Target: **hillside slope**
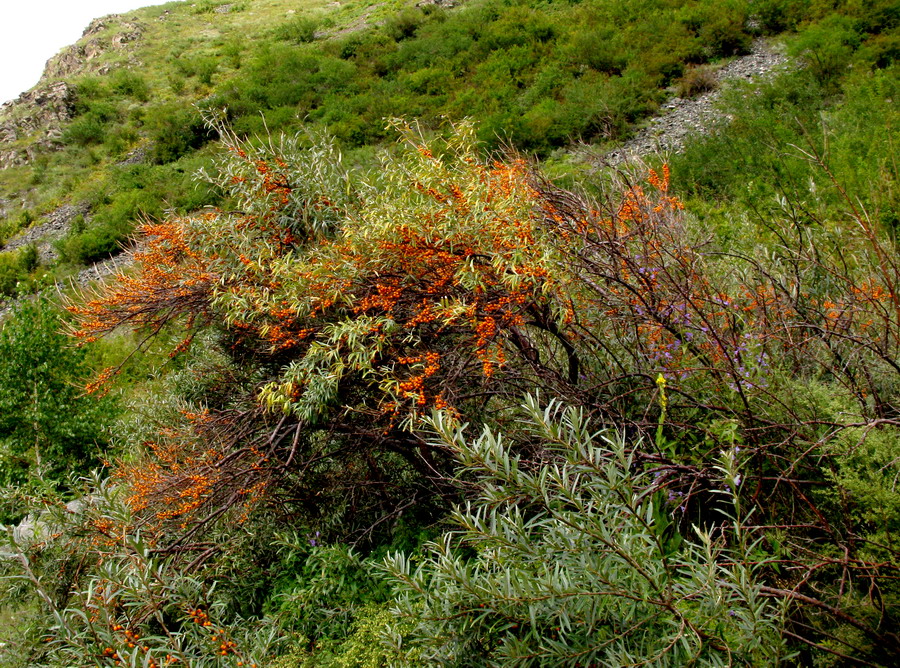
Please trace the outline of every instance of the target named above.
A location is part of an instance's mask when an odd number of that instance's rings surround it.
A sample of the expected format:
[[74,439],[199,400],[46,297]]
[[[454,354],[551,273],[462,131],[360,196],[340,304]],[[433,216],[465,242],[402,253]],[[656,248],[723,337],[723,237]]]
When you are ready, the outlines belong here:
[[29,257],[5,258],[0,293],[26,289],[46,271],[57,278],[117,252],[141,215],[158,217],[167,209],[186,211],[217,202],[218,194],[195,183],[190,176],[208,163],[210,135],[196,107],[226,110],[237,133],[296,131],[306,123],[326,127],[364,164],[372,162],[370,147],[384,143],[386,116],[414,117],[434,128],[445,118],[479,117],[479,135],[488,148],[506,143],[544,155],[576,141],[615,142],[626,136],[632,123],[653,113],[668,95],[665,90],[698,63],[743,53],[750,48],[749,5],[741,1],[726,10],[710,2],[684,1],[637,7],[599,0],[590,3],[470,2],[458,7],[430,3],[418,8],[403,3],[249,0],[242,2],[173,3],[94,21],[79,42],[52,59],[39,86],[0,113],[0,202],[3,206],[0,241],[12,239],[21,229],[44,223],[50,233],[39,248],[37,266]]

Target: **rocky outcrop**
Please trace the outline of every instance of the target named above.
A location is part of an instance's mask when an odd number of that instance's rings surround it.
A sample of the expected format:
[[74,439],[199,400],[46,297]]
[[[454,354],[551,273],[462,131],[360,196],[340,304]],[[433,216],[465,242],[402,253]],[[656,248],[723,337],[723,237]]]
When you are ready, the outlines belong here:
[[[85,30],[79,42],[64,49],[48,61],[41,80],[68,78],[75,74],[93,71],[102,74],[108,71],[108,65],[91,65],[99,56],[111,49],[122,49],[129,44],[138,40],[143,33],[143,27],[137,22],[122,21],[119,15],[113,14],[93,21]],[[112,37],[105,37],[101,34],[111,27],[116,29]]]
[[148,150],[146,146],[141,146],[131,151],[120,161],[117,164],[121,166],[139,164],[146,162],[148,157]]
[[[38,87],[19,96],[16,100],[3,104],[0,108],[0,170],[32,161],[39,151],[55,148],[61,133],[61,124],[71,118],[74,99],[74,90],[64,82],[57,82],[47,85]],[[27,146],[13,146],[22,139],[31,139]]]
[[0,116],[8,118],[0,124],[0,142],[11,142],[51,125],[57,125],[71,117],[71,109],[74,98],[72,88],[64,82],[57,82],[47,86],[35,88],[34,90],[21,94],[15,101],[8,102],[0,106]]
[[32,162],[38,154],[58,148],[63,123],[71,119],[74,101],[74,89],[62,80],[88,71],[103,74],[109,71],[109,64],[99,62],[99,56],[111,50],[122,50],[142,36],[144,30],[138,22],[123,21],[119,15],[111,15],[93,21],[87,28],[79,42],[66,48],[49,60],[37,87],[0,106],[0,170]]

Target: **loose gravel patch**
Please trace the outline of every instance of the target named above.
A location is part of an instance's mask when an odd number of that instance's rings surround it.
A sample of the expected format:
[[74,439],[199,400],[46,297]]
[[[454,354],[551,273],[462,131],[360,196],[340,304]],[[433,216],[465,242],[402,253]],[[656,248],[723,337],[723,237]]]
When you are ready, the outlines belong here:
[[724,119],[715,105],[721,97],[723,89],[740,81],[763,82],[790,68],[792,62],[778,49],[773,47],[764,39],[755,40],[750,54],[735,59],[716,71],[715,76],[721,87],[691,99],[674,97],[661,107],[662,113],[650,120],[648,125],[638,131],[636,135],[615,149],[595,158],[591,162],[607,166],[615,166],[628,161],[654,154],[681,151],[690,137],[707,134]]

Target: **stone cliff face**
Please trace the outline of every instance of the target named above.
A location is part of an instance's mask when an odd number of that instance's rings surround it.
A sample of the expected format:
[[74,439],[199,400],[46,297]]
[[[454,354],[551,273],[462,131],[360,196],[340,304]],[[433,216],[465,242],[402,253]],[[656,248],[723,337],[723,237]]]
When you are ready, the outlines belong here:
[[[123,21],[119,15],[113,14],[93,21],[85,30],[81,38],[76,44],[68,46],[47,62],[41,81],[48,80],[61,79],[93,71],[100,74],[104,74],[109,71],[108,65],[97,64],[97,58],[111,49],[120,50],[139,39],[143,33],[143,27],[137,22]],[[103,36],[108,28],[115,28],[115,34]]]
[[77,43],[66,48],[49,60],[39,83],[31,90],[0,106],[0,169],[26,164],[34,160],[37,154],[58,149],[62,124],[71,118],[74,101],[74,89],[63,80],[82,74],[90,73],[105,74],[111,67],[100,56],[112,50],[122,51],[142,37],[143,29],[137,22],[126,21],[116,14],[92,21]]
[[40,83],[30,91],[22,94],[14,101],[5,103],[0,109],[0,170],[31,162],[38,152],[55,149],[61,134],[61,124],[70,119],[74,97],[72,88],[63,81],[46,84]]

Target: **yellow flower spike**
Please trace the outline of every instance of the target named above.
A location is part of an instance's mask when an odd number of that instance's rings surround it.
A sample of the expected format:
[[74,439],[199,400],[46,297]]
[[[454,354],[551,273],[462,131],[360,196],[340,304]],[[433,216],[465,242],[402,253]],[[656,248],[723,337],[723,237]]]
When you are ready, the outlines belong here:
[[656,380],[656,384],[659,389],[660,395],[659,401],[661,407],[664,413],[667,407],[667,398],[665,393],[666,383],[667,382],[663,374],[660,372]]

